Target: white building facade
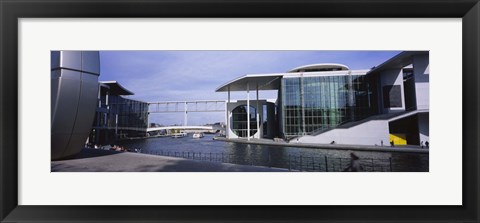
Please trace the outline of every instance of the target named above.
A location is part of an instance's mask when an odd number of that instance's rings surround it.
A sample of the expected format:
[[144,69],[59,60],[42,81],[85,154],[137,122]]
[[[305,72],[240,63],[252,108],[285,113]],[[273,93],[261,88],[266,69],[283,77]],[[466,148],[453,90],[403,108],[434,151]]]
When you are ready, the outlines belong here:
[[[419,145],[423,144],[429,140],[429,51],[404,51],[370,70],[350,70],[347,66],[340,64],[317,64],[302,66],[291,70],[285,73],[246,75],[231,81],[219,87],[216,91],[220,92],[247,91],[247,100],[231,102],[228,98],[227,109],[227,138],[270,138],[279,137],[300,142],[325,144],[334,143],[339,144],[372,145],[404,144]],[[278,90],[278,97],[274,107],[269,109],[268,115],[264,114],[263,108],[267,101],[258,99],[258,90]],[[250,100],[250,90],[255,91],[257,96],[254,100]],[[239,128],[235,120],[244,120],[245,125]],[[244,128],[242,134],[237,130]],[[270,134],[262,134],[263,130]],[[255,120],[260,120],[258,125]]]

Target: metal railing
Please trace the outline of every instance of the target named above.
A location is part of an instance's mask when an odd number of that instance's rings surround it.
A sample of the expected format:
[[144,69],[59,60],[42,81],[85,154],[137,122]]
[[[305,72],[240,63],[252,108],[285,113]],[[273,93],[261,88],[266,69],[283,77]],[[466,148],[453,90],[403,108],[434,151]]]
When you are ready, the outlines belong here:
[[[256,157],[250,156],[246,159],[242,159],[236,158],[234,154],[222,153],[183,152],[171,151],[142,151],[142,153],[156,155],[182,158],[186,159],[204,161],[226,163],[255,166],[263,166],[287,169],[291,171],[320,172],[343,172],[349,167],[351,160],[350,158],[343,158],[323,156],[312,156],[290,155],[273,160],[270,153],[268,157]],[[392,172],[392,158],[384,159],[362,158],[359,160],[362,172]]]

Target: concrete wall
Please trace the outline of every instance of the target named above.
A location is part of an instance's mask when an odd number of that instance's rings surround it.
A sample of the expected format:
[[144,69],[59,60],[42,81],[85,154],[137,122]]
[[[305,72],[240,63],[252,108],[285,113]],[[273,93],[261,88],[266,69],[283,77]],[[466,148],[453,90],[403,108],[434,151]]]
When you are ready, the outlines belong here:
[[426,141],[430,141],[429,138],[429,113],[422,113],[418,115],[418,120],[419,136],[421,142],[422,140],[425,144]]
[[[267,103],[267,121],[267,133],[265,137],[268,138],[274,138],[277,134],[276,118],[275,113],[275,104],[273,103]],[[263,121],[265,121],[265,117],[263,117]]]
[[330,144],[333,140],[337,144],[367,145],[381,145],[381,141],[383,140],[384,147],[385,146],[389,145],[389,129],[387,120],[372,120],[353,127],[347,128],[339,128],[331,130],[316,136],[311,136],[307,135],[299,138],[298,142],[308,143]]
[[417,55],[413,57],[413,64],[415,80],[416,99],[417,103],[417,109],[429,109],[429,55]]
[[284,92],[283,93],[283,89],[282,85],[281,87],[277,94],[278,95],[276,103],[277,110],[276,119],[278,124],[277,125],[277,133],[279,137],[284,137],[284,126],[283,113],[283,109],[284,109],[282,101]]
[[[381,72],[380,76],[379,103],[380,107],[380,111],[385,114],[386,113],[405,111],[404,85],[403,87],[403,70],[401,69],[391,69],[393,70],[388,70]],[[401,97],[402,107],[385,108],[383,101],[383,87],[389,85],[399,85],[401,90]]]
[[[316,136],[304,136],[299,138],[299,142],[310,143],[317,143],[328,144],[334,141],[338,144],[379,145],[383,139],[384,146],[389,145],[389,125],[387,120],[373,120],[348,128],[338,128],[328,131]],[[391,69],[382,71],[379,75],[378,97],[379,111],[384,114],[389,113],[393,113],[405,111],[405,91],[403,83],[403,69]],[[429,110],[429,55],[415,55],[412,59],[413,69],[415,81],[415,93],[417,110],[422,109]],[[390,85],[400,85],[402,107],[395,107],[385,108],[383,98],[383,87]],[[423,113],[419,115],[418,124],[420,141],[429,141],[429,114]]]
[[[243,105],[247,105],[247,102],[242,100],[243,101],[232,102],[228,103],[227,106],[228,115],[227,120],[229,122],[228,125],[229,128],[226,131],[226,137],[229,138],[241,138],[235,134],[232,130],[232,111],[237,107]],[[258,109],[257,106],[257,101],[255,100],[251,100],[250,102],[250,106],[256,109],[257,109],[257,110],[258,116],[256,117],[260,117],[260,121],[259,122],[260,126],[258,131],[252,136],[250,137],[260,139],[263,134],[263,122],[262,124],[263,116],[263,106],[266,102],[266,100],[259,100],[258,107]]]
[[99,53],[91,51],[55,51],[51,53],[51,154],[51,160],[60,159],[77,154],[83,148],[92,127],[95,113],[95,108],[97,104],[99,67]]

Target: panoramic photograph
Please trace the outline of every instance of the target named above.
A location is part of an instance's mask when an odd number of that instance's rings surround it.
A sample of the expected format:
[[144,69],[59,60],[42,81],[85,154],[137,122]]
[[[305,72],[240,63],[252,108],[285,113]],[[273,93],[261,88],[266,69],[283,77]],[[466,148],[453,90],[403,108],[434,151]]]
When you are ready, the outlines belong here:
[[223,50],[81,51],[51,51],[51,172],[429,172],[429,51],[371,51],[269,50],[236,51]]

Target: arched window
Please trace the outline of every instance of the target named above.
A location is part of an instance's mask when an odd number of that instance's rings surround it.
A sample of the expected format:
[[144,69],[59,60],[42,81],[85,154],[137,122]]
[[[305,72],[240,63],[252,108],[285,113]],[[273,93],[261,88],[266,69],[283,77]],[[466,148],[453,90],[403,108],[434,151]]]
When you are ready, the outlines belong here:
[[251,117],[247,118],[247,105],[241,105],[232,110],[231,127],[232,130],[237,136],[242,137],[247,137],[247,123],[248,123],[247,119],[249,119],[250,123],[250,136],[253,136],[257,131],[257,114],[256,109],[251,106],[250,107],[250,116]]

